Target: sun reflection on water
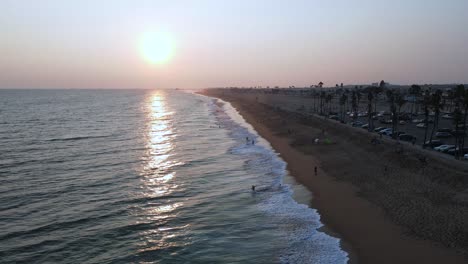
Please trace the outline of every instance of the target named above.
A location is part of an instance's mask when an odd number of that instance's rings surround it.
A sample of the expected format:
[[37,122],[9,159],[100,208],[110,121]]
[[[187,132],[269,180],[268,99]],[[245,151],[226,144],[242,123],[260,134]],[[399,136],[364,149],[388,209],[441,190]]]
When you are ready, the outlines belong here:
[[[175,231],[167,230],[160,230],[158,225],[166,223],[177,216],[177,208],[181,207],[183,203],[174,201],[168,196],[181,188],[174,179],[177,177],[177,172],[173,167],[183,164],[174,157],[175,140],[176,134],[172,125],[172,121],[174,113],[167,104],[166,99],[167,93],[162,91],[156,91],[148,97],[146,105],[147,121],[147,132],[146,137],[147,151],[144,165],[141,170],[142,182],[142,195],[147,198],[159,198],[156,200],[150,200],[141,207],[140,222],[155,224],[154,229],[144,231],[140,233],[144,240],[141,245],[140,252],[162,249],[166,246],[172,244],[170,241]],[[174,230],[180,230],[179,228],[174,227]]]

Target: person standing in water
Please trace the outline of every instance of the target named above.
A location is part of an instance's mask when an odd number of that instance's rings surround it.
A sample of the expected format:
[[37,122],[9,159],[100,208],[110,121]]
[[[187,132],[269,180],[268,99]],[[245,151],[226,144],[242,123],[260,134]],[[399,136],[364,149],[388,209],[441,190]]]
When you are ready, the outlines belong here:
[[251,185],[253,186],[251,188],[254,193],[255,191],[255,185]]

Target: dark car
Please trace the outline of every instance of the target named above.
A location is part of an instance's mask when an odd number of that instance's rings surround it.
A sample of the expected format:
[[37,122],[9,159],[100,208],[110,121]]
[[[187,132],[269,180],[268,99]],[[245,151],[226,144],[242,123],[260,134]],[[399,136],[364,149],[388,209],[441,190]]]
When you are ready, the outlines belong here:
[[[396,136],[399,137],[401,135],[405,134],[405,132],[399,131],[397,133],[396,131]],[[394,135],[393,131],[392,133],[389,133],[390,138],[391,137],[395,136]]]
[[386,119],[382,119],[381,118],[380,123],[387,124],[392,124],[393,121],[390,119],[384,120]]
[[403,141],[412,142],[414,140],[416,140],[416,137],[412,135],[408,134],[401,134],[403,135],[399,135],[399,140]]
[[386,127],[378,127],[373,130],[376,132],[380,132],[382,130],[388,128]]
[[440,128],[436,131],[439,132],[449,132],[449,134],[452,130],[449,128]]
[[[458,148],[453,148],[455,149],[450,149],[446,152],[449,154],[454,156],[456,151],[458,151]],[[462,156],[466,154],[468,154],[468,147],[465,147],[464,149],[463,147]]]
[[357,122],[353,122],[350,124],[354,127],[362,127],[360,126],[364,125],[364,123],[359,121],[355,121]]
[[449,132],[436,132],[435,136],[439,138],[448,138],[454,136]]
[[437,147],[444,144],[445,143],[440,140],[434,140],[430,141],[426,141],[423,146],[426,147],[428,147],[432,148]]
[[451,133],[453,136],[466,136],[466,134],[464,130],[452,130]]

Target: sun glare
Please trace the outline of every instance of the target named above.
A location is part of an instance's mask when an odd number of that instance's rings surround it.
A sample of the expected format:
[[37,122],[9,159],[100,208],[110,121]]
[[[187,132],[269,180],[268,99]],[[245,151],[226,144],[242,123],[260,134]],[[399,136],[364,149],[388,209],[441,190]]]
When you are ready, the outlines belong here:
[[173,55],[174,51],[174,44],[170,36],[167,34],[159,32],[160,33],[148,33],[143,36],[141,40],[140,46],[140,50],[145,60],[146,60],[150,63],[155,64],[161,64],[165,63],[170,60]]

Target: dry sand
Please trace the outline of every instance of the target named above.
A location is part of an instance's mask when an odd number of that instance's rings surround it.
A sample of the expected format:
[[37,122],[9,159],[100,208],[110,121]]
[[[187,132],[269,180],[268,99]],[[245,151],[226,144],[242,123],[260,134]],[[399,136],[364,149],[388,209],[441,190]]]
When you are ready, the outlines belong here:
[[[423,164],[417,157],[424,155],[408,146],[397,146],[392,142],[385,142],[379,145],[370,144],[371,135],[333,122],[314,117],[306,119],[291,113],[279,110],[257,102],[254,95],[223,92],[216,90],[207,90],[204,94],[220,98],[231,103],[240,113],[272,146],[288,164],[288,169],[293,177],[312,191],[313,195],[311,206],[318,210],[325,225],[344,240],[344,244],[350,247],[352,262],[365,263],[467,263],[463,246],[468,244],[467,232],[468,204],[463,195],[463,190],[467,190],[466,167],[437,160],[437,157],[426,155],[429,164]],[[313,144],[314,138],[320,138],[321,143]],[[318,175],[314,175],[314,166],[318,166]],[[331,144],[325,144],[324,140],[329,140]]]

